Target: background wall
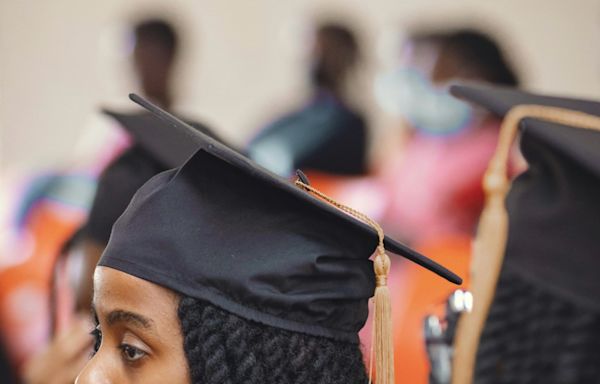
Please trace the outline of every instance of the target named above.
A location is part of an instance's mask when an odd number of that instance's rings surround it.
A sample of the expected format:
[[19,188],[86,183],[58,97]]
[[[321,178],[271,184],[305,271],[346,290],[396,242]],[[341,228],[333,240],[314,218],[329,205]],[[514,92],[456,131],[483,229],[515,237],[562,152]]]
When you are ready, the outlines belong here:
[[[187,36],[185,48],[188,52],[183,59],[178,80],[181,87],[179,108],[212,124],[225,136],[240,144],[263,122],[294,99],[302,79],[302,43],[307,20],[319,13],[339,14],[354,21],[363,33],[366,46],[376,52],[388,36],[403,26],[412,25],[420,21],[457,24],[464,20],[481,24],[505,39],[513,59],[522,66],[527,87],[536,90],[600,98],[600,0],[512,0],[494,1],[472,0],[250,0],[166,0],[162,1],[128,0],[83,1],[79,0],[1,0],[0,8],[0,169],[45,167],[66,163],[78,138],[100,104],[119,102],[136,85],[131,81],[127,63],[126,46],[120,37],[129,19],[140,13],[167,13],[181,21]],[[382,65],[381,56],[369,56],[370,72]],[[375,116],[376,127],[382,129],[380,120]]]

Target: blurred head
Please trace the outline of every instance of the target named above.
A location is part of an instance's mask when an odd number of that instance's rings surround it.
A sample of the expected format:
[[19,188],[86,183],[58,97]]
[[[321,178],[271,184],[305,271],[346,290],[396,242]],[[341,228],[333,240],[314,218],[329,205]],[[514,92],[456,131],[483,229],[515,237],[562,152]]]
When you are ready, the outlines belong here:
[[317,27],[312,54],[311,80],[316,87],[325,88],[335,92],[340,91],[347,76],[357,63],[360,55],[358,43],[354,33],[350,28],[339,24],[328,23]]
[[136,72],[144,92],[148,96],[166,107],[170,103],[169,86],[173,65],[177,56],[178,38],[176,30],[169,22],[159,19],[153,19],[140,22],[134,28],[135,39],[134,62]]
[[489,83],[510,86],[519,86],[518,74],[507,60],[498,41],[485,33],[472,29],[461,29],[444,34],[439,34],[434,38],[438,40],[438,53],[436,62],[431,75],[431,79],[434,83],[447,81],[453,79],[459,79],[488,82]]
[[377,100],[384,109],[393,114],[400,116],[415,129],[429,134],[442,135],[453,134],[466,128],[480,125],[480,116],[474,116],[473,110],[468,104],[458,100],[448,94],[446,86],[451,82],[461,80],[480,82],[510,86],[519,86],[518,76],[503,53],[499,43],[485,33],[472,29],[460,29],[447,31],[422,31],[412,33],[403,46],[400,65],[392,72],[381,75],[377,80],[375,89]]

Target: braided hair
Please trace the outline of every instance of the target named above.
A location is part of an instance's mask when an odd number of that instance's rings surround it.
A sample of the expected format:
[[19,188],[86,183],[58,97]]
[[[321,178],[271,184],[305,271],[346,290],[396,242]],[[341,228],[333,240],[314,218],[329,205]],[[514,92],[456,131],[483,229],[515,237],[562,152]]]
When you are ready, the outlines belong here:
[[258,383],[265,384],[278,383],[293,384],[310,383],[333,384],[363,384],[368,381],[359,345],[282,330],[247,320],[220,309],[204,301],[184,296],[180,301],[178,312],[184,339],[184,350],[187,358],[192,384],[221,384]]
[[536,286],[522,277],[515,271],[505,266],[500,276],[496,293],[481,338],[477,355],[474,382],[478,384],[541,383],[559,383],[563,384],[588,383],[600,383],[600,314],[577,304],[567,298]]

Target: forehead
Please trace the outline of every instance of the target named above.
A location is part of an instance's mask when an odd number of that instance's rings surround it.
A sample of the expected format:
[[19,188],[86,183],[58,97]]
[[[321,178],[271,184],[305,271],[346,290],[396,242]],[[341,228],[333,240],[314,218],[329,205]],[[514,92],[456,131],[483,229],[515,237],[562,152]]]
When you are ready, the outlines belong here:
[[150,319],[160,327],[161,325],[173,327],[178,321],[177,310],[179,299],[176,293],[158,285],[117,270],[107,267],[97,266],[94,275],[94,305],[99,316],[105,316],[111,312],[116,310],[132,312]]

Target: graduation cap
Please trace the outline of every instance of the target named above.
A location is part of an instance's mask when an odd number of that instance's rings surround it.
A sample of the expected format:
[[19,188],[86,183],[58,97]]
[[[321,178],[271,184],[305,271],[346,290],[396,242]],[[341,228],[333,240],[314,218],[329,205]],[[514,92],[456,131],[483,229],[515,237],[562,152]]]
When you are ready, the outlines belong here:
[[[198,148],[194,142],[189,140],[186,135],[177,130],[171,131],[166,123],[147,112],[131,113],[124,113],[103,109],[103,113],[115,119],[120,125],[132,138],[133,145],[108,165],[99,178],[98,185],[85,229],[86,236],[103,245],[108,242],[112,226],[116,220],[123,212],[138,188],[156,174],[168,169],[174,168],[184,163]],[[189,125],[198,131],[220,140],[209,128],[197,122],[189,121]]]
[[[507,274],[515,273],[530,285],[580,307],[596,310],[600,310],[600,280],[597,272],[600,267],[600,248],[597,243],[600,236],[600,103],[595,101],[538,95],[513,89],[484,86],[453,86],[450,91],[455,95],[482,106],[503,119],[497,151],[490,164],[484,182],[487,198],[476,241],[472,267],[473,275],[472,284],[475,306],[473,312],[462,317],[457,334],[456,357],[454,363],[454,382],[467,383],[471,382],[475,366],[475,357],[489,311],[508,296],[503,286],[497,284]],[[506,179],[506,168],[511,146],[519,130],[521,151],[529,167],[511,183]],[[494,344],[506,344],[511,337],[519,332],[514,323],[512,329],[502,333],[505,341]],[[505,308],[503,322],[507,322],[511,312]]]
[[[367,319],[369,298],[384,285],[390,262],[385,263],[382,244],[388,251],[405,257],[454,283],[462,283],[460,278],[442,266],[402,244],[384,235],[376,224],[352,209],[314,195],[317,191],[301,180],[294,184],[266,170],[228,147],[205,135],[138,96],[132,95],[133,100],[149,110],[198,145],[199,149],[182,167],[157,175],[140,189],[125,212],[115,224],[109,243],[99,263],[156,283],[188,296],[205,300],[243,318],[281,329],[358,343],[357,334]],[[376,279],[373,264],[369,259],[377,248],[379,257],[374,264],[379,271]],[[381,383],[388,370],[384,367],[377,370]],[[384,341],[391,344],[391,334]]]

